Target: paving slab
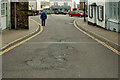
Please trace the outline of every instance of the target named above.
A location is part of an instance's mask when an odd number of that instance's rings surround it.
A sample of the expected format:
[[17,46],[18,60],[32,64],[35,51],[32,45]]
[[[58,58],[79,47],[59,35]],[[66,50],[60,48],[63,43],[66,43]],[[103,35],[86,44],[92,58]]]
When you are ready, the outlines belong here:
[[88,18],[85,23],[84,21],[84,18],[77,18],[75,19],[77,24],[77,26],[78,24],[80,28],[84,29],[84,30],[93,34],[105,40],[106,41],[107,41],[114,44],[118,46],[120,46],[119,41],[120,33],[111,31],[109,30],[107,30],[103,28],[97,26],[89,25],[88,23]]
[[29,16],[29,30],[26,29],[22,29],[14,30],[15,29],[11,30],[7,29],[2,32],[2,47],[3,47],[16,40],[21,38],[22,37],[23,37],[34,32],[38,29],[38,24],[37,24],[30,19],[32,19],[32,15],[30,18]]

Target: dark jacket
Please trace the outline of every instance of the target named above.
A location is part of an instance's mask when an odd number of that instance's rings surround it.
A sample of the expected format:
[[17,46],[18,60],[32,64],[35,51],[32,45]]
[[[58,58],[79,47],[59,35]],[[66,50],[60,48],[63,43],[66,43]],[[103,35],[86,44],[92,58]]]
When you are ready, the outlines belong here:
[[47,15],[44,11],[42,14],[41,12],[41,19],[47,19]]

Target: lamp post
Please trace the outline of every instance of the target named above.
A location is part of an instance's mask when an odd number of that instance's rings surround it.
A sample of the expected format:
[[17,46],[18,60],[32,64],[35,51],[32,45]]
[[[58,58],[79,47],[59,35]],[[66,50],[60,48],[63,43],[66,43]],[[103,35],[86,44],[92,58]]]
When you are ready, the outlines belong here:
[[84,1],[84,22],[86,22],[86,10],[85,12],[86,9],[85,4],[85,0]]

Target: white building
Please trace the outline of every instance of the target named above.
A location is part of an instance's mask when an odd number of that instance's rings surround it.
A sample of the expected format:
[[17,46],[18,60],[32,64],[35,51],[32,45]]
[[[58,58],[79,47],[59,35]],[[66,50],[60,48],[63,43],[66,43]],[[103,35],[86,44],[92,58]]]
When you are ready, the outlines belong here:
[[[89,14],[88,19],[88,23],[91,24],[99,26],[105,28],[106,26],[105,27],[105,22],[106,16],[105,18],[106,13],[106,9],[105,2],[100,2],[96,0],[94,2],[93,0],[91,1],[89,0],[88,5],[88,16]],[[92,1],[93,1],[93,2],[92,3]]]
[[75,8],[75,2],[71,0],[50,0],[50,7],[54,7],[55,5],[56,9],[61,7],[61,6],[65,8],[65,7],[63,6],[67,6],[66,9],[67,7],[68,9],[68,5],[72,11],[73,8]]
[[32,8],[32,10],[37,11],[41,10],[41,0],[33,0],[29,1],[29,8]]
[[96,25],[100,27],[102,27],[106,29],[118,32],[120,32],[120,18],[119,20],[120,14],[119,15],[120,11],[119,8],[120,10],[120,2],[109,2],[109,0],[104,0],[100,2],[99,0],[94,0],[96,1],[90,0],[88,2],[89,7],[88,5],[88,14],[89,12],[88,16],[89,14],[88,19],[88,24],[91,24]]
[[1,0],[0,1],[0,33],[2,28],[1,27]]
[[3,0],[3,2],[2,0],[0,4],[1,8],[0,6],[1,10],[0,16],[1,18],[1,25],[0,23],[1,27],[2,31],[3,30],[10,27],[10,1],[7,1]]

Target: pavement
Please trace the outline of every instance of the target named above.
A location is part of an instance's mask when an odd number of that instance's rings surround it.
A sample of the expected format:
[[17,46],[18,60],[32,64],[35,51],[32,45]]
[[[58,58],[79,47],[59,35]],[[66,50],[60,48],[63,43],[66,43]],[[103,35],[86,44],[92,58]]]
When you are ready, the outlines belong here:
[[[106,30],[102,28],[96,26],[88,25],[88,22],[87,24],[88,20],[87,22],[84,22],[83,18],[77,18],[75,19],[78,26],[86,31],[87,31],[97,36],[98,37],[103,39],[116,45],[119,45],[120,46],[119,42],[118,39],[119,41],[118,37],[120,37],[120,33],[115,32]],[[25,36],[26,35],[31,33],[37,30],[38,29],[38,25],[36,23],[29,19],[29,25],[30,29],[28,30],[20,29],[22,30],[6,30],[2,32],[2,47],[3,47],[16,40],[20,38]]]
[[[4,78],[118,78],[118,56],[116,53],[102,45],[102,44],[91,38],[87,35],[75,28],[74,24],[73,23],[74,19],[78,19],[75,17],[70,17],[66,15],[49,15],[44,28],[43,32],[39,34],[33,38],[18,46],[3,54],[2,57],[2,67],[3,65],[2,71],[3,75],[1,76]],[[31,19],[33,19],[38,22],[39,22],[39,18],[40,17],[36,16]]]
[[36,32],[38,28],[38,24],[37,24],[31,20],[32,16],[30,17],[29,18],[29,30],[25,29],[23,29],[13,30],[15,29],[11,30],[7,29],[2,32],[2,47],[4,48],[9,45],[17,41],[18,40],[22,39],[23,38],[28,35],[32,35],[31,34]]
[[117,49],[119,45],[120,47],[119,41],[120,43],[119,39],[120,41],[119,37],[120,39],[120,33],[115,32],[107,30],[103,28],[91,25],[88,25],[88,20],[86,17],[86,22],[84,22],[84,18],[77,18],[75,19],[77,26],[78,24],[79,28],[83,29],[83,30],[88,32],[94,36],[95,36],[100,39],[102,40],[103,38],[104,42],[109,43],[110,43],[111,46],[111,44],[115,46],[115,44]]

